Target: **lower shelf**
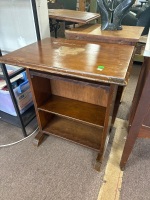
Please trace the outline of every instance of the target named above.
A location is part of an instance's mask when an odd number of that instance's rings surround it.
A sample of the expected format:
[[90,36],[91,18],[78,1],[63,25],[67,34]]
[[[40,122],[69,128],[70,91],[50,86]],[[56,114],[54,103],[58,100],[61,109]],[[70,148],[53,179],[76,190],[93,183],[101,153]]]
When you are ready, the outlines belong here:
[[101,141],[102,128],[92,127],[81,123],[75,122],[77,121],[69,120],[64,118],[58,117],[60,116],[55,116],[47,125],[43,130],[44,133],[49,134],[53,134],[58,136],[75,142],[83,145],[87,146],[96,150],[98,150],[100,149]]

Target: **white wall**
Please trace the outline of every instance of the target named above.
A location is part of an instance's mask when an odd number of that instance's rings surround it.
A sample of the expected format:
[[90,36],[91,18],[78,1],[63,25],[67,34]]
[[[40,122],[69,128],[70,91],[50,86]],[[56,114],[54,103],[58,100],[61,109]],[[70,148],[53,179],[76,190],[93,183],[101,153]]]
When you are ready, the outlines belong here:
[[[0,47],[2,50],[10,52],[27,45],[37,41],[36,33],[33,14],[31,0],[0,0]],[[37,0],[38,14],[39,18],[40,28],[41,38],[47,37],[50,35],[49,28],[48,15],[48,11],[46,5],[47,0],[42,0],[44,2],[42,3],[41,4],[40,0]]]
[[48,37],[50,37],[49,21],[48,15],[47,0],[36,0],[36,1],[38,16],[40,31],[41,39]]

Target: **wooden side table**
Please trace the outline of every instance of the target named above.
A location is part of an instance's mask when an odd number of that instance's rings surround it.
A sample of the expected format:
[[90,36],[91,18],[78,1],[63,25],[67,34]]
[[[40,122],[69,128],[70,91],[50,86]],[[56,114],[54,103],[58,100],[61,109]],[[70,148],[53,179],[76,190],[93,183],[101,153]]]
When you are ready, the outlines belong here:
[[[95,13],[80,11],[75,10],[61,9],[49,9],[48,12],[50,20],[55,19],[56,21],[56,26],[55,24],[56,28],[55,37],[57,37],[57,27],[60,21],[61,22],[66,22],[64,21],[69,22],[85,24],[88,23],[93,20],[98,18],[101,16],[97,13]],[[65,31],[65,26],[64,29]]]
[[28,78],[30,82],[35,107],[38,120],[39,132],[34,141],[35,145],[39,145],[45,134],[52,134],[72,141],[93,149],[99,153],[95,165],[95,169],[99,170],[104,154],[105,149],[107,145],[107,141],[112,123],[112,118],[114,115],[114,108],[116,101],[115,101],[119,86],[124,86],[127,84],[131,68],[134,47],[129,45],[125,45],[102,43],[100,44],[83,41],[60,39],[53,39],[47,38],[11,53],[0,58],[0,62],[20,66],[27,68]]

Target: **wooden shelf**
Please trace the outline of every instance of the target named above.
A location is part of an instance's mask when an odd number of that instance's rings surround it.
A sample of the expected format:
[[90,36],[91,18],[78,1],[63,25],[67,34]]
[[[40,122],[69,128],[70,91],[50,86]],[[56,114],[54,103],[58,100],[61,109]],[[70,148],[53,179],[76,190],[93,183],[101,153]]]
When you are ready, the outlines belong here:
[[54,116],[53,118],[47,125],[43,130],[46,134],[53,134],[66,139],[71,140],[77,143],[87,146],[96,150],[100,150],[100,145],[101,139],[102,129],[95,127],[88,126],[78,122],[64,118],[58,116]]
[[52,95],[50,99],[43,105],[38,108],[40,110],[52,113],[58,115],[75,120],[91,125],[93,125],[99,127],[103,127],[104,125],[104,123],[106,108],[101,106],[96,105],[83,102],[71,99],[58,96]]

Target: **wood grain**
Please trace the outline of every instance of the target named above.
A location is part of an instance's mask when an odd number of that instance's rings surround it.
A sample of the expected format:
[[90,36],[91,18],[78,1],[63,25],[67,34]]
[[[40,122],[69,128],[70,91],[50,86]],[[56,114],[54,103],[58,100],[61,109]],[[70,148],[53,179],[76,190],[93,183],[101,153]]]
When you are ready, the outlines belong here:
[[80,11],[75,10],[61,9],[50,9],[48,10],[49,18],[65,21],[67,21],[74,22],[83,24],[88,23],[88,22],[98,18],[101,16],[97,13],[95,13]]
[[135,27],[129,26],[123,26],[123,29],[121,30],[112,31],[108,30],[108,31],[106,30],[102,31],[100,25],[101,24],[97,24],[91,25],[92,24],[88,24],[69,30],[65,30],[65,35],[67,39],[71,39],[84,40],[94,42],[100,42],[113,43],[124,44],[135,45],[139,41],[141,34],[143,30],[143,27],[133,26]]
[[[64,75],[72,77],[75,77],[83,79],[106,83],[112,83],[122,85],[126,85],[128,80],[128,75],[127,73],[130,61],[131,60],[134,48],[133,46],[116,44],[100,43],[98,44],[94,42],[93,43],[89,43],[85,41],[81,41],[61,39],[52,39],[48,38],[36,43],[32,44],[23,48],[13,52],[0,58],[0,62],[5,62],[3,63],[15,65],[50,73]],[[98,66],[104,66],[104,69],[102,71],[98,70]]]

